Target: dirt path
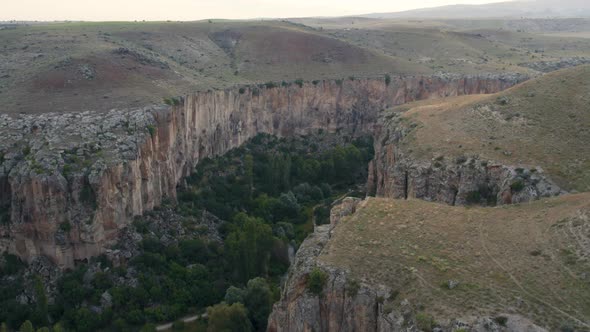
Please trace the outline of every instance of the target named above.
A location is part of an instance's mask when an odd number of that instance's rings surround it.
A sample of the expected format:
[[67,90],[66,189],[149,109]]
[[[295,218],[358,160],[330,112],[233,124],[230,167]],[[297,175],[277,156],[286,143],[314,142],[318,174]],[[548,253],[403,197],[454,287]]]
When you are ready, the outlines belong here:
[[[205,312],[204,314],[200,314],[189,316],[184,317],[179,320],[183,321],[185,323],[189,323],[201,318],[206,318],[207,314]],[[173,323],[174,322],[170,322],[160,325],[156,326],[156,331],[166,331],[172,329]]]

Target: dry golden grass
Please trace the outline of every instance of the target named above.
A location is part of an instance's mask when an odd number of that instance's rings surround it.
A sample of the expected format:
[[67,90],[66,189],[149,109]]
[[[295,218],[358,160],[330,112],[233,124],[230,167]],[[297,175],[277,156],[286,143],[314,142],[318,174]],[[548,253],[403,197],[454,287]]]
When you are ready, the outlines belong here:
[[403,117],[419,125],[406,142],[407,148],[411,148],[414,154],[422,158],[429,158],[440,155],[451,158],[463,155],[477,155],[500,162],[513,165],[540,166],[561,186],[567,190],[590,191],[590,112],[588,108],[590,101],[590,66],[581,66],[552,73],[494,95],[469,96],[422,102],[398,107],[394,111],[404,111]]
[[[406,297],[421,310],[440,318],[467,318],[480,315],[521,314],[552,331],[565,322],[572,322],[584,329],[590,328],[590,264],[588,259],[590,252],[590,194],[578,194],[517,205],[488,208],[474,208],[456,207],[416,200],[394,200],[369,198],[355,214],[345,219],[338,225],[330,242],[320,257],[321,261],[333,265],[348,268],[356,278],[384,284],[399,292],[399,296],[390,305],[394,306]],[[449,290],[447,286],[449,279],[460,282],[458,287]]]

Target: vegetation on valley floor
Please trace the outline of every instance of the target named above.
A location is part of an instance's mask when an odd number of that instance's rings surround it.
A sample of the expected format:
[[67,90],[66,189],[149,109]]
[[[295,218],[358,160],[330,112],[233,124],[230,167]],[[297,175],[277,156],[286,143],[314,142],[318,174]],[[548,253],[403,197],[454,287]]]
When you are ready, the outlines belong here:
[[[54,330],[94,331],[99,330],[153,330],[158,323],[173,321],[187,314],[208,312],[209,330],[216,331],[221,329],[263,331],[273,303],[279,299],[279,281],[289,266],[288,246],[296,247],[313,229],[313,224],[328,222],[330,205],[334,198],[354,190],[367,179],[367,163],[373,156],[373,142],[367,138],[355,139],[320,133],[312,137],[278,138],[268,135],[259,135],[243,146],[220,157],[204,160],[186,180],[186,188],[178,190],[178,204],[163,207],[183,216],[183,229],[195,228],[189,221],[207,211],[226,221],[219,228],[222,242],[210,238],[185,236],[169,243],[152,230],[146,218],[138,218],[129,227],[142,236],[137,255],[124,265],[116,266],[103,255],[66,272],[58,281],[54,302],[49,300],[40,278],[23,274],[27,267],[13,256],[7,254],[2,261],[0,292],[0,322],[5,322],[8,328],[19,329],[28,320],[34,328],[59,324]],[[33,281],[35,294],[33,304],[21,304],[18,298]],[[107,306],[102,305],[108,292],[111,304]],[[197,324],[203,329],[206,323]]]

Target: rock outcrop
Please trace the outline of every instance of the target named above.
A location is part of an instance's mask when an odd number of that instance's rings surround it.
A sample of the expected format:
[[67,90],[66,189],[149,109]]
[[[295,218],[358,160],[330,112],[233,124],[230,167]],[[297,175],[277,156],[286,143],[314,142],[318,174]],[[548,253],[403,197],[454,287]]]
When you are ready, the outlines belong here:
[[[350,272],[337,266],[328,265],[319,258],[324,250],[329,244],[331,233],[338,230],[338,223],[348,214],[355,213],[350,207],[364,204],[356,199],[348,199],[341,205],[333,208],[334,223],[316,227],[314,233],[307,237],[298,250],[294,263],[290,267],[286,283],[282,290],[280,301],[275,304],[268,321],[268,332],[301,332],[322,331],[326,332],[337,331],[341,332],[354,331],[377,332],[420,331],[424,329],[416,313],[416,308],[408,300],[399,298],[389,287],[364,280],[355,280]],[[499,323],[497,318],[487,317],[473,317],[467,322],[450,317],[443,323],[428,327],[429,330],[444,332],[460,330],[478,332],[490,332],[494,331],[513,332],[525,331],[544,332],[545,329],[536,325],[524,317],[517,315],[504,315],[505,322]],[[309,291],[307,286],[310,273],[317,268],[325,274],[325,281],[321,294],[316,295]]]
[[369,166],[368,192],[376,196],[400,199],[415,198],[446,203],[452,205],[478,204],[497,205],[525,202],[544,197],[556,196],[565,192],[545,175],[541,167],[528,168],[502,164],[491,160],[482,159],[478,156],[463,156],[455,158],[440,156],[426,160],[414,156],[404,141],[416,125],[400,120],[400,113],[391,113],[383,116],[375,128],[375,157]]
[[495,93],[525,80],[523,76],[471,76],[439,75],[431,77],[396,77],[389,79],[362,79],[251,87],[196,93],[180,99],[169,99],[170,107],[161,106],[127,111],[115,110],[105,113],[83,113],[0,116],[0,250],[8,250],[27,260],[42,254],[63,267],[103,252],[133,217],[160,205],[164,198],[175,199],[177,184],[204,158],[221,154],[262,132],[282,136],[308,133],[319,129],[356,135],[372,132],[380,111],[391,106],[416,100],[468,94]]

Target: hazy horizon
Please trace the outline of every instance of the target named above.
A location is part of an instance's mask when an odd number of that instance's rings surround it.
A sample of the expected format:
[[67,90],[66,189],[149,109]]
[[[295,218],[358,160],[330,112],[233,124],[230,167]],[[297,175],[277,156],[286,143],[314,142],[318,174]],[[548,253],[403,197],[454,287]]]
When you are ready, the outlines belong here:
[[300,17],[342,16],[358,15],[381,12],[394,12],[414,9],[457,4],[479,4],[503,2],[507,0],[417,0],[410,3],[393,3],[389,0],[368,0],[361,3],[357,0],[324,0],[320,2],[315,0],[293,0],[278,2],[270,0],[169,0],[165,3],[154,0],[128,0],[121,6],[122,1],[110,0],[95,2],[76,0],[60,0],[56,1],[38,0],[22,0],[4,5],[0,17],[0,21],[63,21],[67,20],[78,21],[123,21],[146,20],[150,21],[169,20],[181,20],[186,21],[206,19],[244,19]]

